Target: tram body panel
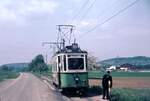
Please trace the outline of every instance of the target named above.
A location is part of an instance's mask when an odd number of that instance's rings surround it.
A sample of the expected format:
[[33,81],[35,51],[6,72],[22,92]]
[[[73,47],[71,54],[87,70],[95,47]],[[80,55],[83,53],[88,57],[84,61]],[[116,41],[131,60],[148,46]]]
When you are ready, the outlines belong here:
[[61,73],[61,88],[70,88],[75,87],[73,88],[81,87],[79,88],[84,87],[88,87],[88,73],[86,72],[75,72],[77,73],[73,72],[75,73]]

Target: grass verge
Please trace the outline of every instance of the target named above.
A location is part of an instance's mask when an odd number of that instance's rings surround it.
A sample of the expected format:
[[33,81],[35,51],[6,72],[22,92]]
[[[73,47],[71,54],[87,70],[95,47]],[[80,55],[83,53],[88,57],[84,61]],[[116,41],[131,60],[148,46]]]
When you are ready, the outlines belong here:
[[149,99],[150,95],[150,89],[133,89],[129,88],[131,89],[127,88],[114,88],[116,89],[112,89],[111,94],[111,101],[150,101],[150,97]]
[[19,75],[19,73],[10,71],[2,71],[1,69],[0,74],[0,81],[2,81],[6,79],[10,79],[17,78]]
[[51,71],[47,71],[43,72],[33,72],[31,73],[40,78],[43,76],[44,76],[50,79],[52,75]]

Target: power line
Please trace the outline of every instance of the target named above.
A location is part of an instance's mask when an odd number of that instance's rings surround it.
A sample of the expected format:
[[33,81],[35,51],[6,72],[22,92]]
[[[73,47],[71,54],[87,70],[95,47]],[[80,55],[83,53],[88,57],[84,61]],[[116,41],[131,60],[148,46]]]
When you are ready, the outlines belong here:
[[77,18],[80,13],[81,13],[82,9],[84,9],[89,2],[91,0],[86,0],[83,4],[79,10],[76,14],[75,17],[74,15],[71,21],[71,23]]
[[[77,14],[72,18],[71,23],[73,23],[73,21],[75,21],[75,19],[79,16],[80,13],[83,11],[84,8],[88,5],[88,3],[90,2],[90,0],[87,0],[83,4]],[[90,9],[93,7],[96,1],[96,0],[94,0],[94,2],[92,2],[92,4],[88,8],[82,17],[81,17],[79,22],[86,16]],[[74,39],[77,39],[75,38],[75,34],[73,33],[73,37],[74,37]],[[76,25],[77,26],[78,24]],[[75,40],[74,41],[75,41]]]
[[96,25],[96,26],[91,29],[85,33],[83,33],[80,37],[80,39],[83,35],[91,32],[100,26],[106,23],[111,20],[118,15],[125,11],[129,8],[136,4],[138,1],[140,1],[140,0],[136,0],[124,8],[120,10],[116,13],[101,23]]
[[96,1],[97,0],[94,0],[90,6],[89,6],[85,12],[81,17],[79,21],[80,22],[84,19],[90,10],[94,5]]
[[116,5],[118,1],[121,1],[119,0],[115,0],[112,4],[107,7],[105,5],[105,8],[98,14],[97,19],[99,19],[101,15],[107,12],[108,10],[109,9],[113,7],[115,3]]

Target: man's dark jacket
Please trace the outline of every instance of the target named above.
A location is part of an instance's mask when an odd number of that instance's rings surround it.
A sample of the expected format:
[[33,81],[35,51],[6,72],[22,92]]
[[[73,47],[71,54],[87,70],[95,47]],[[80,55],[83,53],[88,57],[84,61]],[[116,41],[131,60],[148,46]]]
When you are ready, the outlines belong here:
[[[109,74],[105,74],[102,79],[102,84],[103,88],[110,88],[108,87],[112,88],[112,78]],[[109,82],[110,80],[110,84],[109,86]]]

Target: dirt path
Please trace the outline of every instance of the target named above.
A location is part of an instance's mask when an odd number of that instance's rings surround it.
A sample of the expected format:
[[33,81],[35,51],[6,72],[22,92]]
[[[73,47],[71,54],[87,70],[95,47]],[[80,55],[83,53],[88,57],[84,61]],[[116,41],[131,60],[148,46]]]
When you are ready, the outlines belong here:
[[14,80],[3,82],[0,84],[1,85],[0,88],[0,96],[1,100],[0,101],[64,101],[61,96],[58,95],[58,93],[56,93],[49,89],[48,86],[36,77],[33,75],[29,73],[23,73],[19,76],[20,77]]

